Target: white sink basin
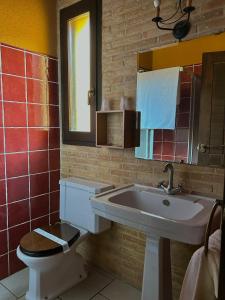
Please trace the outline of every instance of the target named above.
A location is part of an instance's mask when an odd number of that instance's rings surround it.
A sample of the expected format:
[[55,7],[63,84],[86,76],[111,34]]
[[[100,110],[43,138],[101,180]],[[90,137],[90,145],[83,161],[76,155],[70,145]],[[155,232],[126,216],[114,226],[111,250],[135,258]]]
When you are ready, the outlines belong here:
[[133,208],[140,210],[140,213],[147,214],[154,216],[158,216],[169,219],[178,221],[191,219],[197,214],[204,209],[204,206],[196,202],[192,201],[188,201],[184,198],[171,196],[162,195],[158,193],[149,191],[126,191],[114,196],[109,197],[109,201],[116,204],[125,206]]
[[191,244],[200,244],[203,242],[204,238],[205,229],[208,222],[209,215],[215,200],[210,198],[186,194],[180,194],[171,196],[167,195],[160,189],[137,185],[130,185],[120,189],[116,189],[110,192],[105,193],[92,198],[92,206],[96,214],[116,222],[124,224],[145,232],[146,234],[155,235]]
[[142,293],[142,300],[172,300],[171,260],[170,255],[170,239],[192,244],[198,244],[203,243],[206,226],[209,219],[209,215],[215,200],[210,198],[184,194],[169,196],[165,194],[162,190],[139,185],[131,185],[116,189],[96,196],[91,199],[92,207],[96,214],[110,220],[129,226],[146,233],[147,237],[146,242],[144,271]]

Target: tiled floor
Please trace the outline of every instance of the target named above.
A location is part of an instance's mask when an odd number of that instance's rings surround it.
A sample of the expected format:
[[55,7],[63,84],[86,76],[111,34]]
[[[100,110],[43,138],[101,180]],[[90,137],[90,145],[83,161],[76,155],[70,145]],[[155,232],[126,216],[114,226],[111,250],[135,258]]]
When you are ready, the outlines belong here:
[[[125,283],[119,280],[114,278],[113,276],[98,269],[94,269],[92,268],[89,273],[88,278],[63,294],[55,300],[119,300],[141,300],[141,291],[140,291]],[[28,271],[29,270],[25,269],[1,281],[0,282],[0,300],[25,300],[25,293],[28,288]]]

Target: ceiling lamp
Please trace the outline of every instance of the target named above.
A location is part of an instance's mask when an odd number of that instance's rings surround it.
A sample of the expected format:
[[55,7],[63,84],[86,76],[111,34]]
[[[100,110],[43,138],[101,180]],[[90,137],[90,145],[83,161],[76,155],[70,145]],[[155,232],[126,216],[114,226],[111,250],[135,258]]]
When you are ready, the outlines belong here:
[[163,19],[160,15],[160,8],[161,0],[153,0],[155,8],[156,8],[156,17],[151,20],[156,23],[157,27],[162,30],[168,30],[172,31],[175,38],[179,40],[183,39],[189,32],[191,27],[190,19],[190,15],[195,9],[196,8],[192,6],[192,0],[188,0],[186,1],[186,5],[183,9],[182,6],[182,0],[177,0],[177,8],[173,15],[167,19]]

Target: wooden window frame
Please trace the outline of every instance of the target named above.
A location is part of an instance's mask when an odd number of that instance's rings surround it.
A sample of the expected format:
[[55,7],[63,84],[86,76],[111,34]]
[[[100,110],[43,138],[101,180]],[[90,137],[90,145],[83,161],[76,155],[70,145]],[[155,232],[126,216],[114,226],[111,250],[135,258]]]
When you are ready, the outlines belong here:
[[[83,0],[60,10],[60,49],[61,71],[61,91],[62,135],[63,144],[87,146],[96,146],[96,126],[95,115],[101,104],[101,92],[102,72],[101,63],[102,27],[102,0]],[[69,100],[68,61],[68,20],[85,13],[90,12],[91,45],[91,84],[90,88],[94,88],[95,94],[90,108],[91,112],[91,131],[87,133],[85,132],[80,132],[70,131],[69,124]]]

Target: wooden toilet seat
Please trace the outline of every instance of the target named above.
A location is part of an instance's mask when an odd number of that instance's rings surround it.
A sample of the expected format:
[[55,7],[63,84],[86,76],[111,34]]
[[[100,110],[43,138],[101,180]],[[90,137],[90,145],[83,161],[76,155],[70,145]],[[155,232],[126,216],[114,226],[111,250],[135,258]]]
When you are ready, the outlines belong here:
[[[63,246],[53,241],[46,237],[45,237],[34,231],[32,231],[23,236],[20,242],[20,250],[25,254],[32,257],[41,257],[53,255],[58,253],[63,252]],[[68,243],[68,246],[71,247],[76,240],[80,237],[80,231],[76,228],[69,225],[65,223],[58,223],[50,226],[46,226],[41,228],[48,233],[52,234],[54,236],[63,240]]]

